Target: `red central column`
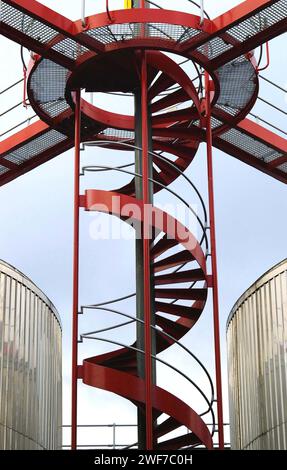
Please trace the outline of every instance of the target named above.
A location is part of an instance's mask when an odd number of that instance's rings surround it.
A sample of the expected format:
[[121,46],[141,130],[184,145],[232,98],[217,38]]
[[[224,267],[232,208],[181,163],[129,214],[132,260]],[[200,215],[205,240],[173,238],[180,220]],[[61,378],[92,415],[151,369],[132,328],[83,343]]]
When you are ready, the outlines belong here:
[[[149,232],[148,221],[144,216],[143,233],[144,275],[144,311],[145,327],[144,331],[145,347],[145,388],[146,410],[146,449],[150,451],[153,447],[153,424],[152,401],[152,360],[151,315],[151,296],[150,281],[151,277],[150,264],[150,241],[147,235]],[[149,181],[149,152],[148,109],[148,101],[147,90],[148,86],[147,79],[147,65],[145,52],[142,53],[141,74],[141,92],[142,114],[142,152],[143,200],[144,207],[150,204]],[[145,0],[141,0],[140,7],[145,9]]]
[[[147,235],[149,231],[148,209],[143,222],[141,235],[142,239],[136,241],[137,299],[137,317],[144,321],[144,325],[139,323],[137,329],[137,344],[140,349],[144,351],[144,357],[138,354],[137,364],[139,377],[143,379],[145,384],[145,407],[144,411],[139,408],[138,413],[138,430],[139,448],[151,450],[154,446],[153,423],[152,391],[155,380],[155,369],[152,358],[152,354],[155,354],[155,338],[154,333],[151,328],[154,318],[151,281],[150,246],[151,241]],[[152,173],[152,167],[149,155],[149,151],[151,147],[151,136],[150,115],[148,97],[148,79],[147,62],[145,52],[138,51],[138,60],[140,75],[140,82],[138,91],[135,96],[135,119],[136,123],[135,128],[137,145],[141,148],[141,152],[136,153],[136,167],[138,172],[142,174],[142,178],[136,181],[136,197],[143,200],[143,206],[149,209],[152,199],[152,186],[149,179]],[[150,6],[143,0],[133,0],[133,8],[146,8]],[[141,25],[138,31],[139,35],[145,35],[145,26]]]
[[151,277],[150,260],[150,240],[148,236],[149,232],[149,219],[148,214],[150,206],[149,164],[149,141],[148,118],[147,73],[146,53],[142,51],[141,72],[141,86],[142,140],[142,165],[143,187],[143,203],[144,211],[143,234],[144,279],[144,322],[145,364],[145,378],[146,422],[146,449],[150,451],[153,447],[153,429],[152,396],[152,362],[151,313],[151,292],[150,281]]

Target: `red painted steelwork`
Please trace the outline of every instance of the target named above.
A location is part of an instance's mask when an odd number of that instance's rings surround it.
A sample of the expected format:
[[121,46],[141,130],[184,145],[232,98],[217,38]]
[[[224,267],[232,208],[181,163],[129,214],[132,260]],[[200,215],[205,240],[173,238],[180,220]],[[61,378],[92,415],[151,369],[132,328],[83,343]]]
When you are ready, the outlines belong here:
[[[256,14],[262,12],[278,2],[273,0],[245,0],[245,1],[236,6],[232,9],[216,18],[212,21],[213,27],[213,36],[220,36],[234,26],[242,23]],[[238,43],[231,49],[223,53],[217,58],[212,60],[212,66],[217,68],[225,63],[242,54],[247,53],[267,41],[272,39],[277,36],[287,31],[287,19],[286,17],[271,24],[254,34]],[[265,15],[269,15],[268,10]]]
[[74,230],[73,253],[73,301],[72,324],[72,392],[71,403],[72,407],[71,440],[71,447],[73,451],[77,448],[77,405],[78,357],[78,327],[79,295],[79,213],[80,171],[80,154],[81,132],[81,117],[80,104],[81,94],[79,90],[76,93],[75,127],[75,148],[74,171]]
[[217,17],[213,21],[214,29],[218,34],[233,26],[240,23],[251,16],[265,8],[271,5],[276,2],[273,0],[245,0],[227,12],[224,13]]
[[[250,2],[245,2],[244,9],[239,11],[235,14],[233,10],[232,11],[231,18],[229,18],[229,22],[222,19],[222,21],[216,20],[217,28],[221,27],[221,31],[225,30],[225,27],[236,24],[238,19],[244,16],[244,19],[252,14],[257,11],[254,6],[254,4],[250,4]],[[137,21],[142,21],[142,16],[147,14],[151,17],[145,20],[154,21],[157,19],[159,21],[166,21],[170,22],[171,13],[173,13],[172,18],[173,19],[172,23],[176,23],[177,16],[173,12],[169,12],[165,11],[163,17],[161,11],[150,9],[152,10],[141,11],[141,18]],[[253,156],[249,156],[247,160],[249,164],[253,165],[253,161],[255,167],[261,169],[271,175],[283,181],[287,179],[286,178],[283,172],[279,170],[274,171],[271,165],[265,164],[261,165],[261,162],[258,162]],[[229,152],[236,157],[238,153],[238,159],[242,159],[242,154],[241,150],[229,145],[218,139],[215,139],[216,145],[221,146],[218,148],[223,148],[227,151],[231,151]],[[107,24],[106,17],[106,13],[101,15],[96,15],[96,17],[89,17],[89,28],[92,29],[97,25],[99,26],[102,25]],[[180,24],[192,24],[195,28],[198,21],[197,17],[193,17],[192,15],[180,14],[184,16],[177,17],[184,22]],[[126,18],[120,15],[130,14],[134,15],[134,10],[127,10],[123,12],[113,12],[113,18],[117,20],[122,22],[126,21]],[[87,35],[83,37],[82,29],[78,30],[75,22],[74,30],[74,34],[76,30],[76,37],[78,41],[80,37],[82,42],[83,43],[88,44],[87,41],[91,41],[92,38],[87,39]],[[168,113],[164,113],[167,115],[162,117],[162,122],[160,116],[156,118],[156,126],[158,126],[158,121],[163,123],[160,125],[168,125],[168,119],[169,121]],[[208,35],[215,34],[215,32],[212,33],[212,28],[208,28],[208,22],[205,21],[205,26],[207,29],[204,34]],[[264,2],[257,5],[257,7],[260,8],[266,6]],[[47,54],[47,50],[46,45],[42,52],[45,56]],[[130,43],[130,46],[136,44],[132,41],[126,41],[124,43]],[[109,117],[107,116],[104,120],[109,126]],[[153,39],[152,42],[151,47],[154,47],[154,44],[158,41]],[[6,175],[2,175],[3,180],[8,181],[7,177]],[[244,117],[244,110],[240,115],[241,120]],[[55,28],[59,28],[60,24],[56,24]],[[26,7],[29,8],[29,3],[25,3]],[[92,46],[89,42],[89,47],[93,48]],[[70,28],[66,34],[70,33]],[[62,40],[60,35],[58,40]],[[249,104],[252,106],[253,101]],[[169,40],[169,48],[171,43]],[[184,119],[184,114],[181,118]],[[13,174],[10,178],[13,179]],[[226,19],[227,15],[223,17]],[[230,121],[230,125],[236,125],[232,124]],[[152,16],[154,15],[160,15],[158,16]],[[14,39],[17,40],[16,36]],[[97,45],[97,50],[99,50]],[[248,108],[247,110],[245,112],[248,112]],[[173,47],[175,47],[173,43]]]
[[22,175],[32,170],[73,147],[74,143],[73,139],[65,138],[60,142],[45,149],[38,152],[35,156],[23,161],[21,164],[17,164],[5,158],[11,155],[17,154],[17,150],[22,150],[27,144],[35,142],[36,140],[49,134],[52,129],[47,124],[40,120],[39,120],[0,142],[0,164],[10,169],[10,171],[5,173],[0,176],[0,186],[4,185]]
[[[142,50],[141,55],[140,77],[141,85],[141,122],[142,160],[142,176],[143,198],[143,207],[148,209],[145,216],[144,214],[143,225],[143,258],[144,270],[143,268],[144,284],[143,288],[144,296],[144,349],[145,353],[144,357],[145,365],[145,414],[146,450],[153,450],[153,402],[152,391],[153,387],[152,376],[152,343],[151,320],[151,290],[150,247],[150,240],[148,236],[149,223],[147,219],[148,215],[148,210],[150,205],[149,160],[149,140],[148,123],[149,119],[148,112],[148,82],[147,61],[146,52]],[[140,7],[145,9],[145,0],[140,0]]]
[[261,68],[257,68],[257,72],[260,72],[265,70],[269,67],[270,63],[270,55],[269,44],[270,43],[266,42],[266,58],[267,62],[265,66]]
[[284,154],[287,154],[287,139],[286,139],[263,127],[259,124],[247,118],[239,123],[236,127],[236,129],[243,131],[251,137],[256,138],[261,142],[267,144],[275,150]]
[[1,157],[10,152],[15,150],[20,147],[25,143],[31,142],[36,138],[42,135],[47,132],[50,128],[46,123],[40,120],[38,120],[28,126],[27,126],[16,133],[8,137],[0,142],[0,153]]
[[[125,348],[84,360],[83,365],[79,369],[79,377],[83,378],[84,383],[114,392],[130,400],[137,405],[145,404],[145,382],[137,376],[135,351]],[[155,440],[185,424],[192,433],[181,435],[180,439],[176,438],[169,439],[156,445],[155,449],[175,449],[189,445],[200,443],[208,448],[212,448],[212,441],[208,429],[200,417],[188,406],[180,400],[154,384],[152,388],[153,410],[158,414],[165,413],[170,417],[160,425],[156,425],[154,431]],[[163,262],[162,258],[171,246],[177,246],[183,249],[181,258],[186,262],[193,260],[199,267],[188,274],[191,278],[199,280],[207,280],[205,256],[200,246],[192,234],[181,223],[165,212],[153,207],[152,216],[148,222],[149,226],[165,233],[167,237],[154,246],[151,252],[151,256],[154,267]],[[192,289],[197,300],[190,306],[174,305],[157,301],[155,305],[157,312],[155,322],[163,331],[172,332],[173,337],[178,340],[186,334],[194,325],[200,316],[205,304],[207,295],[207,286],[205,285],[198,296],[197,289]],[[80,199],[80,205],[87,210],[104,212],[118,216],[123,220],[130,217],[134,220],[144,222],[144,201],[119,193],[100,190],[88,190]],[[174,342],[157,332],[157,354],[171,346]],[[174,322],[160,315],[160,312],[165,312],[180,318]],[[171,295],[182,295],[181,290],[168,289]],[[163,266],[154,269],[158,272],[167,268]],[[161,274],[158,282],[163,283]],[[157,275],[155,275],[155,283],[157,286]],[[179,256],[175,253],[174,260]],[[167,261],[169,265],[173,261]]]
[[[1,185],[75,145],[74,194],[73,314],[72,377],[72,449],[77,449],[77,387],[79,377],[86,384],[116,393],[130,400],[138,407],[145,408],[147,449],[165,450],[202,445],[212,449],[212,437],[202,419],[186,404],[153,383],[152,366],[155,359],[152,355],[151,303],[154,299],[156,332],[154,336],[156,355],[181,339],[195,324],[204,309],[209,286],[213,289],[213,308],[219,448],[224,448],[216,242],[212,145],[287,183],[287,174],[279,169],[287,160],[287,141],[246,118],[258,95],[258,80],[255,63],[250,50],[287,30],[287,15],[272,10],[272,21],[264,23],[262,28],[251,28],[260,15],[270,12],[269,7],[280,5],[280,1],[248,0],[212,21],[206,19],[201,27],[199,16],[161,9],[146,8],[146,1],[140,0],[140,9],[110,11],[107,0],[105,13],[87,17],[84,29],[81,20],[73,22],[33,0],[3,0],[5,12],[0,28],[3,35],[40,54],[31,70],[28,82],[28,96],[33,107],[46,124],[40,121],[0,143]],[[79,256],[79,207],[115,215],[124,220],[129,219],[132,204],[138,209],[132,217],[143,225],[144,297],[144,348],[145,378],[138,377],[136,344],[84,360],[82,365],[78,366]],[[141,79],[141,142],[143,194],[141,200],[136,200],[134,180],[114,192],[90,190],[79,197],[80,141],[106,140],[111,149],[126,149],[118,144],[123,141],[134,145],[135,117],[108,112],[81,100],[80,88],[93,92],[133,92]],[[153,208],[151,217],[145,209],[150,205],[149,177],[154,178],[154,193],[169,185],[191,164],[201,140],[207,142],[207,155],[212,275],[207,273],[205,254],[194,236],[181,224],[163,211]],[[196,62],[204,68],[206,88],[205,106],[189,76],[174,60],[159,51],[174,53]],[[23,30],[8,10],[8,6],[36,21],[34,26],[40,30],[39,34],[30,28]],[[236,80],[241,80],[245,70],[251,71],[247,91],[241,104],[236,99]],[[153,156],[153,173],[149,176],[149,112],[151,111],[152,149],[172,154],[164,160],[158,155]],[[58,79],[56,91],[52,86],[49,90],[49,100],[53,105],[52,110],[47,104],[47,97],[36,84],[46,83],[48,73]],[[168,437],[170,432],[178,430],[185,425],[191,432],[175,438]],[[174,288],[177,283],[200,282],[200,287]],[[181,267],[192,262],[187,271],[164,272],[169,269]],[[151,241],[148,237],[150,230],[163,236]],[[164,413],[169,417],[158,425],[157,418]],[[231,75],[235,88],[225,86]],[[37,154],[29,159],[30,144]],[[257,142],[262,150],[262,157],[256,146]],[[168,109],[177,104],[181,109]],[[172,304],[161,299],[174,299]],[[49,134],[54,138],[50,147]],[[114,207],[114,197],[120,199]],[[229,93],[234,95],[227,104]],[[240,61],[230,62],[241,56]],[[116,63],[118,74],[114,73]],[[213,80],[211,91],[210,76]]]
[[55,29],[62,34],[67,35],[74,35],[74,22],[37,1],[33,0],[6,0],[3,3],[9,4],[13,7],[26,14],[27,14],[36,19],[38,19],[48,26]]
[[[152,395],[152,360],[151,356],[152,352],[151,345],[151,290],[150,281],[151,277],[150,266],[150,240],[147,235],[148,233],[148,222],[144,216],[143,227],[143,248],[144,270],[144,313],[145,363],[145,397],[146,419],[146,446],[149,451],[153,448],[153,428]],[[148,102],[147,91],[148,87],[147,76],[147,66],[146,53],[142,51],[141,62],[141,114],[142,130],[141,134],[142,140],[142,160],[143,192],[143,205],[148,209],[150,205],[149,182],[149,156],[148,152],[149,148],[148,125]]]
[[213,137],[213,145],[224,152],[253,167],[268,175],[273,177],[286,184],[287,182],[287,174],[277,168],[280,164],[284,163],[287,155],[287,140],[271,131],[263,127],[259,124],[247,118],[236,125],[235,130],[237,130],[248,138],[254,139],[254,144],[266,144],[271,150],[273,149],[275,153],[282,154],[282,156],[270,162],[265,162],[265,161],[254,157],[254,155],[246,149],[240,148],[238,142],[231,143],[219,137]]
[[221,368],[220,337],[219,306],[218,291],[217,257],[216,240],[216,231],[214,197],[213,168],[212,143],[211,112],[210,99],[210,90],[209,77],[208,73],[205,73],[205,86],[206,94],[205,98],[206,102],[206,129],[207,157],[208,179],[209,206],[210,220],[210,234],[211,250],[212,272],[212,280],[213,308],[214,330],[215,359],[216,373],[217,406],[218,431],[219,449],[224,449],[224,439],[223,412],[222,391]]

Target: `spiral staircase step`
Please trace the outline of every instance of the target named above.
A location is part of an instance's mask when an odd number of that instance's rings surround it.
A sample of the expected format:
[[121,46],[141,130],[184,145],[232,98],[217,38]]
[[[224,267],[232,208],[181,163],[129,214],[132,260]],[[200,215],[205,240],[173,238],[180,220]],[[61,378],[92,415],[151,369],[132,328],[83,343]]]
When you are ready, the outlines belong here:
[[189,262],[194,261],[194,257],[192,253],[191,252],[187,250],[183,250],[168,257],[153,263],[153,268],[155,273],[166,270],[167,269],[172,268],[181,264]]
[[200,269],[194,269],[192,270],[180,271],[173,273],[169,274],[157,275],[154,279],[155,285],[162,285],[178,283],[195,282],[204,280],[205,278],[203,271]]

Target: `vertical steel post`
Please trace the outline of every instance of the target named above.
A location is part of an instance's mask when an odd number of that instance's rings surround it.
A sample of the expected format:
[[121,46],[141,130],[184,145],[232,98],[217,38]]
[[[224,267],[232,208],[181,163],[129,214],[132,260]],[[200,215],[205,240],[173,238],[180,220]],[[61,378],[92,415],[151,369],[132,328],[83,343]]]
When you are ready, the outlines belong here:
[[217,255],[216,248],[215,210],[214,201],[213,165],[212,144],[211,110],[210,86],[209,75],[206,71],[205,73],[206,107],[206,131],[207,153],[208,183],[210,222],[211,254],[212,265],[213,309],[214,335],[215,359],[216,380],[217,400],[218,435],[219,443],[219,449],[224,449],[224,434],[223,417],[222,394],[221,365],[220,342],[219,306],[218,291]]
[[116,423],[113,423],[113,449],[116,449]]
[[72,403],[71,440],[71,449],[74,450],[77,448],[77,387],[78,375],[77,371],[78,363],[78,320],[79,278],[79,211],[80,169],[80,153],[81,131],[81,112],[80,108],[81,94],[80,90],[76,90],[75,120],[75,143],[74,166],[74,229],[73,252],[73,309],[72,332],[72,395],[71,399]]
[[[145,63],[144,70],[144,75],[146,75],[146,85],[144,93],[142,93],[142,79],[138,88],[135,92],[135,143],[141,150],[135,150],[135,164],[136,172],[142,175],[142,178],[135,177],[135,184],[136,198],[143,200],[144,172],[143,167],[146,163],[145,170],[146,183],[149,187],[149,192],[145,186],[145,195],[148,195],[148,202],[152,203],[153,184],[148,182],[148,178],[152,173],[152,161],[149,157],[148,151],[152,146],[152,141],[150,119],[150,113],[148,108],[147,87],[147,70]],[[141,320],[146,321],[146,307],[147,303],[146,294],[147,285],[149,289],[150,306],[148,310],[151,318],[150,322],[154,323],[154,312],[151,293],[152,274],[148,277],[146,262],[150,263],[149,259],[150,257],[150,240],[146,240],[148,246],[148,261],[145,256],[145,250],[147,253],[147,244],[144,249],[144,242],[141,235],[146,231],[146,226],[142,226],[140,236],[136,240],[136,301],[137,317]],[[152,437],[148,437],[147,434],[152,434],[152,416],[147,417],[147,408],[146,407],[138,407],[138,445],[140,449],[152,448]],[[152,370],[150,375],[149,367],[146,363],[146,357],[141,354],[137,354],[137,362],[138,376],[144,379],[149,376],[151,377],[145,387],[150,389],[146,394],[149,411],[149,416],[152,412],[151,399],[147,397],[151,395],[151,389],[152,385],[155,381],[155,368],[152,361],[151,366]],[[146,351],[146,331],[145,327],[142,323],[138,322],[137,329],[137,347],[142,350]],[[146,8],[150,6],[141,0],[134,0],[132,8]],[[139,69],[139,75],[141,76],[143,71],[142,54],[139,50],[137,53]],[[151,331],[151,350],[154,354],[156,349],[155,340],[155,336]],[[138,31],[138,35],[145,34],[145,27],[140,26]],[[143,125],[143,113],[147,116]],[[144,139],[145,141],[145,154],[144,151]],[[146,366],[147,365],[148,373],[146,373]],[[142,138],[144,132],[146,137]],[[143,112],[143,105],[145,109]]]
[[82,26],[83,28],[86,27],[85,14],[85,0],[81,0],[81,12]]
[[153,447],[153,424],[152,401],[152,360],[151,315],[151,288],[150,284],[151,280],[150,257],[149,220],[148,213],[150,209],[149,173],[149,153],[148,108],[148,101],[147,90],[148,86],[146,53],[142,51],[141,72],[141,100],[142,122],[142,165],[143,187],[143,206],[144,210],[143,231],[143,246],[144,268],[144,320],[145,318],[144,329],[145,357],[145,397],[146,419],[146,449],[150,451]]
[[[143,274],[144,270],[143,265],[143,254],[142,231],[142,227],[138,227],[136,235],[136,313],[139,320],[144,321],[144,292],[143,288],[144,278]],[[142,129],[141,116],[141,90],[137,89],[135,92],[135,143],[138,148],[142,148],[142,138],[141,133]],[[145,412],[143,407],[138,407],[138,415],[137,419],[138,427],[138,445],[139,449],[144,450],[146,445],[145,426]],[[137,322],[136,328],[137,348],[144,351],[144,328],[143,323]],[[144,356],[138,352],[137,357],[137,373],[140,378],[144,379],[145,371]],[[142,151],[137,149],[135,151],[135,170],[137,173],[142,175]],[[135,176],[135,193],[137,199],[143,199],[142,184],[142,179]]]
[[200,22],[200,26],[202,26],[204,22],[204,0],[200,0],[200,7],[201,13]]

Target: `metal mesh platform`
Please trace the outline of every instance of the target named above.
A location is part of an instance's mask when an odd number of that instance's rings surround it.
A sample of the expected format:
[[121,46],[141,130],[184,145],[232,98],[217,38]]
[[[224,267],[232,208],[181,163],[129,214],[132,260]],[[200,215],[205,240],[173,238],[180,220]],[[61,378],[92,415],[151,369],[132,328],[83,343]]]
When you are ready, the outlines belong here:
[[[73,136],[74,124],[73,110],[66,98],[66,85],[69,74],[69,69],[54,62],[48,59],[42,59],[37,64],[33,72],[30,76],[30,80],[28,86],[28,93],[31,103],[35,103],[37,113],[41,112],[41,117],[46,118],[49,124],[53,124],[53,120],[62,116],[64,120],[59,122],[57,127],[65,134]],[[90,135],[101,130],[98,123],[88,117],[83,115],[82,124],[83,122],[83,135]]]
[[279,153],[271,147],[249,136],[243,132],[237,129],[231,129],[220,136],[221,139],[228,142],[238,148],[258,159],[259,159],[266,163],[269,163],[284,155]]
[[[276,29],[271,33],[271,29],[280,25],[287,17],[287,0],[280,0],[267,2],[259,7],[254,6],[254,11],[250,10],[246,14],[246,18],[240,21],[236,18],[230,18],[231,23],[224,25],[224,21],[214,20],[214,32],[210,38],[205,32],[188,26],[167,24],[166,22],[148,22],[143,30],[146,37],[168,39],[181,43],[186,43],[189,47],[195,47],[196,51],[212,61],[234,49],[234,59],[238,54],[236,48],[237,44],[244,45],[261,35],[260,42],[262,44],[262,36],[267,34],[269,29],[270,34],[276,35]],[[4,0],[1,3],[1,21],[3,30],[8,34],[8,29],[14,30],[13,35],[17,32],[38,44],[47,46],[51,41],[55,41],[60,33],[67,37],[62,38],[60,43],[52,45],[52,50],[59,55],[71,61],[85,53],[89,49],[87,37],[96,39],[97,43],[107,44],[117,41],[133,39],[143,34],[142,24],[134,22],[106,25],[91,29],[75,36],[73,33],[72,22],[63,17],[68,26],[62,27],[61,21],[57,24],[48,18],[40,18],[33,10],[33,4],[30,11],[27,6],[25,10],[15,2]],[[161,11],[155,10],[159,16]],[[42,8],[43,16],[46,10]]]
[[233,114],[233,111],[239,111],[246,107],[256,90],[257,76],[255,69],[251,62],[244,57],[241,56],[240,58],[236,59],[221,67],[216,71],[220,82],[220,94],[216,106],[224,106],[226,112]]
[[134,141],[135,135],[134,131],[129,131],[119,130],[111,128],[106,128],[103,132],[99,134],[99,138],[103,137],[108,138],[112,140],[119,141],[123,141],[127,140]]
[[10,170],[8,168],[1,165],[0,166],[0,175],[2,175],[8,172]]
[[277,167],[279,170],[285,172],[283,173],[287,173],[287,163],[284,163],[282,164]]
[[[49,150],[58,147],[59,152],[73,131],[73,111],[66,95],[66,83],[69,72],[75,65],[76,60],[88,52],[104,51],[106,46],[121,44],[143,36],[147,38],[172,42],[184,54],[191,58],[195,55],[203,65],[208,63],[220,81],[220,91],[212,119],[212,128],[218,132],[224,123],[225,129],[220,138],[217,134],[216,142],[225,147],[226,151],[240,158],[241,152],[248,156],[249,160],[260,161],[267,165],[287,155],[273,145],[265,144],[255,135],[250,135],[235,125],[241,118],[242,109],[248,110],[253,104],[252,100],[256,93],[256,73],[252,64],[244,54],[257,46],[287,30],[287,0],[259,2],[245,2],[224,15],[212,21],[205,20],[205,29],[178,24],[171,24],[163,10],[153,10],[149,15],[156,15],[157,21],[148,21],[144,26],[136,21],[136,15],[130,11],[131,21],[108,24],[108,19],[103,15],[98,27],[82,30],[71,21],[53,12],[37,2],[30,2],[3,0],[1,4],[0,17],[0,30],[3,35],[44,56],[33,72],[30,79],[30,92],[42,118],[47,120],[50,126],[57,119],[56,130],[52,130],[40,136],[32,136],[27,143],[21,143],[16,151],[11,143],[11,152],[0,153],[11,165],[19,166]],[[104,135],[113,139],[124,138],[132,139],[132,133],[101,127],[87,116],[83,116],[83,129],[86,136]],[[11,170],[0,162],[0,175],[5,177]],[[286,175],[286,163],[281,161],[277,170]],[[235,128],[226,131],[226,122],[231,122]],[[61,114],[65,117],[59,125]]]
[[202,35],[202,31],[185,26],[163,23],[146,23],[143,28],[142,23],[124,23],[122,24],[113,24],[92,29],[86,32],[87,35],[95,39],[105,45],[120,41],[125,41],[138,38],[153,38],[166,39],[182,43],[191,39]]
[[12,136],[0,143],[0,186],[14,179],[39,165],[44,163],[54,157],[73,147],[74,141],[56,130],[49,128],[43,121],[38,121],[28,126]]
[[30,77],[29,90],[38,106],[48,117],[53,118],[57,117],[63,112],[71,109],[65,97],[66,84],[69,71],[68,69],[48,59],[44,59],[39,62],[36,68]]
[[249,39],[257,34],[266,30],[272,26],[278,24],[282,20],[286,19],[287,15],[287,0],[279,0],[274,2],[268,2],[272,5],[267,6],[257,13],[244,20],[232,27],[227,29],[226,32],[233,38],[242,43],[243,42]]
[[[238,48],[235,46],[239,45],[241,52],[247,52],[263,42],[262,38],[267,35],[270,30],[270,35],[275,36],[279,30],[281,22],[286,22],[287,16],[287,0],[280,0],[276,1],[268,2],[262,6],[260,10],[249,14],[247,18],[240,22],[236,21],[234,25],[223,27],[222,33],[218,27],[217,36],[211,39],[208,39],[195,50],[205,56],[209,61],[213,61],[219,65],[220,63],[220,56],[224,63],[229,54],[230,59],[238,55]],[[253,39],[253,44],[250,48],[250,43]],[[286,23],[285,30],[286,32]]]
[[26,161],[31,159],[35,156],[40,154],[47,150],[64,141],[67,139],[64,135],[52,129],[40,136],[35,138],[32,142],[28,142],[15,150],[5,155],[3,158],[4,159],[19,165]]
[[[36,113],[38,108],[47,116],[48,121],[57,117],[67,111],[72,111],[66,97],[66,85],[69,74],[69,69],[54,62],[48,59],[42,59],[34,69],[31,74],[28,90],[31,103],[36,103]],[[244,55],[221,67],[216,72],[219,80],[220,88],[219,98],[215,106],[215,110],[221,110],[235,120],[236,116],[240,114],[252,101],[257,89],[258,79],[253,65]],[[217,115],[213,117],[213,129],[222,127],[222,122]],[[88,127],[93,126],[93,120],[86,118]]]
[[[1,22],[8,26],[36,40],[42,44],[48,44],[52,40],[58,35],[58,31],[52,28],[43,22],[36,19],[29,15],[23,13],[20,9],[9,4],[5,0],[1,2]],[[65,50],[63,53],[65,56]]]
[[258,169],[286,183],[287,181],[287,145],[285,139],[280,139],[280,143],[271,137],[275,135],[268,131],[269,135],[264,143],[262,135],[263,128],[252,121],[246,119],[234,129],[231,129],[214,138],[214,145],[221,150]]

